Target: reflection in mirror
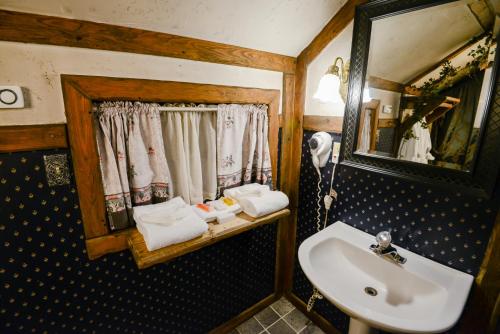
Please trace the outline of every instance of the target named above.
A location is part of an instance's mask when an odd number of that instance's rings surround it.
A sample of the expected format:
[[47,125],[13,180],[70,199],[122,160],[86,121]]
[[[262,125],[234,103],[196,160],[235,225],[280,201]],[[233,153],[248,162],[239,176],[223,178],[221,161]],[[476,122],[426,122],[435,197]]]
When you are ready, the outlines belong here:
[[366,81],[370,91],[371,101],[363,103],[361,110],[356,153],[370,154],[460,170],[472,170],[486,110],[486,101],[489,94],[496,43],[492,35],[494,17],[485,0],[462,0],[377,20],[372,25]]

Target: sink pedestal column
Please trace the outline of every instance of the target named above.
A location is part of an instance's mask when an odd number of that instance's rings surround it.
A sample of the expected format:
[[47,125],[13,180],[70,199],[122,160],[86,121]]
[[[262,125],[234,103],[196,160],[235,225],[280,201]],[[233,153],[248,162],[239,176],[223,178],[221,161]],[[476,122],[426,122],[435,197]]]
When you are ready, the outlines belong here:
[[371,327],[367,324],[359,320],[352,317],[350,319],[349,325],[349,329],[348,334],[376,334],[380,331]]

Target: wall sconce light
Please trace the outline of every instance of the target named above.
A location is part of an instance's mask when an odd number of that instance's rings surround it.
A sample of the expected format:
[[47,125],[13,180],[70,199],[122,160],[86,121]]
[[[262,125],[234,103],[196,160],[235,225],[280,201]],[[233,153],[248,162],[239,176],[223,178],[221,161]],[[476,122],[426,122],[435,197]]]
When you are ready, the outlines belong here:
[[[341,57],[337,57],[335,60],[333,65],[329,67],[327,71],[323,76],[320,81],[317,89],[313,97],[314,98],[319,100],[323,103],[327,103],[331,102],[336,103],[341,102],[345,102],[345,96],[341,96],[341,86],[345,85],[346,87],[348,80],[348,66],[344,66],[344,62]],[[340,63],[340,67],[336,64]]]
[[363,91],[363,97],[362,102],[365,103],[370,102],[372,100],[369,89],[368,82],[365,82],[365,85]]
[[[333,65],[329,67],[327,71],[320,80],[318,87],[313,97],[323,103],[345,103],[347,95],[348,78],[350,63],[348,60],[345,64],[341,57],[337,57],[335,60]],[[363,103],[370,102],[371,100],[370,92],[368,87],[368,83],[366,83],[363,92]],[[340,66],[336,65],[340,62]]]

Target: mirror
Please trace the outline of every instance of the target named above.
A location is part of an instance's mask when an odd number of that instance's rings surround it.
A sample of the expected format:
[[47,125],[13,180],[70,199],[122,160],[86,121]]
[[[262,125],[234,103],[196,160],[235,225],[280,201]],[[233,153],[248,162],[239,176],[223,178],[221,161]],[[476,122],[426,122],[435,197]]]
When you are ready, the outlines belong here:
[[[342,147],[339,160],[341,165],[442,187],[465,194],[487,198],[492,198],[500,169],[500,107],[500,86],[497,71],[500,53],[495,51],[499,40],[500,12],[489,0],[378,0],[357,6],[355,14],[348,90],[342,136]],[[368,87],[371,100],[363,102],[363,90]]]
[[473,170],[478,150],[481,132],[484,128],[493,76],[496,43],[493,32],[495,17],[486,0],[461,0],[380,18],[372,22],[365,78],[370,92],[371,101],[361,105],[354,153],[363,154],[463,171]]

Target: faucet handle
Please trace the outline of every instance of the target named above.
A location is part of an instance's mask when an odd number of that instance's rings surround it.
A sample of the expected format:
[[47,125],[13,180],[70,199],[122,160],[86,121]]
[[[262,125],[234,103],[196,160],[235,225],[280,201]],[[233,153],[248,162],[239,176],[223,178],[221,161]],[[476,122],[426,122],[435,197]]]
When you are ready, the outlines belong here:
[[380,248],[384,249],[390,246],[392,238],[391,237],[390,232],[386,231],[380,231],[376,236],[376,240]]

